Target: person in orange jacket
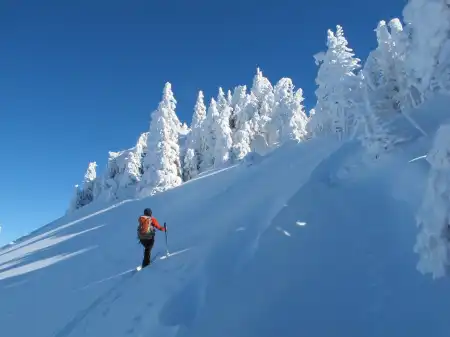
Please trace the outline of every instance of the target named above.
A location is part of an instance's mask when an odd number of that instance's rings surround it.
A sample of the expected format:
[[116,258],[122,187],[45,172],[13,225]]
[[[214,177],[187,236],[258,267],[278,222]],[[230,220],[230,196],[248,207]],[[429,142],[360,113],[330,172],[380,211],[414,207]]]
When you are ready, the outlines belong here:
[[164,227],[160,225],[156,218],[152,216],[152,211],[150,208],[146,208],[143,215],[140,216],[138,220],[138,237],[140,242],[144,248],[144,256],[142,264],[142,269],[150,264],[151,251],[153,247],[155,238],[156,230],[165,231]]

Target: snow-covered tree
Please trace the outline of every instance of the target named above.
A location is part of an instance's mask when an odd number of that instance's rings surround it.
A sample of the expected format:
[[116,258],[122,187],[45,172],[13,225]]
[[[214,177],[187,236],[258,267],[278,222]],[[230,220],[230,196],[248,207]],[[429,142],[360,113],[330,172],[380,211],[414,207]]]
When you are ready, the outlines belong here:
[[286,118],[282,128],[281,127],[280,136],[281,142],[284,142],[288,140],[293,140],[300,141],[306,139],[307,134],[306,127],[308,120],[303,103],[304,99],[303,95],[303,91],[300,87],[294,94],[292,101],[290,103],[290,108],[287,112],[289,113],[284,117]]
[[[385,21],[380,21],[376,29],[376,33],[378,45],[376,49],[370,53],[361,74],[360,72],[363,105],[358,111],[358,116],[361,121],[358,138],[359,138],[371,157],[378,158],[381,153],[391,150],[401,139],[397,139],[394,131],[390,130],[390,125],[400,114],[404,105],[404,94],[409,90],[406,84],[406,76],[403,70],[403,56],[398,52],[398,48],[388,29]],[[398,35],[401,26],[397,26],[396,31]]]
[[[215,115],[215,111],[217,108],[217,118],[212,126],[214,134],[215,141],[214,150],[214,166],[216,167],[221,166],[230,160],[230,152],[232,145],[232,134],[230,126],[231,108],[229,105],[222,89],[220,87],[219,91],[217,107],[212,107]],[[215,105],[215,101],[211,103]]]
[[441,49],[433,75],[431,79],[430,90],[432,92],[438,92],[443,93],[450,96],[450,40],[447,40]]
[[118,181],[120,174],[120,168],[118,164],[121,152],[108,151],[108,160],[106,170],[101,177],[99,182],[99,186],[97,190],[97,199],[106,202],[117,199]]
[[388,40],[385,44],[389,47],[390,60],[387,64],[391,67],[391,77],[395,78],[395,82],[396,93],[394,97],[400,111],[405,112],[412,108],[419,106],[424,100],[424,94],[426,91],[421,90],[416,78],[415,79],[414,71],[410,66],[408,58],[411,53],[411,47],[410,30],[411,26],[406,26],[405,30],[399,19],[395,18],[388,22],[390,33]]
[[320,65],[316,82],[318,86],[316,91],[317,101],[314,118],[318,120],[312,122],[315,126],[314,133],[321,132],[335,134],[341,139],[348,136],[352,136],[355,130],[357,121],[354,115],[356,95],[360,86],[359,79],[355,72],[360,66],[360,60],[354,57],[352,49],[348,47],[348,43],[344,35],[342,27],[338,25],[336,35],[328,29],[327,43],[328,49],[326,53],[322,52],[315,55],[316,64]]
[[272,93],[273,89],[273,88],[268,78],[264,77],[262,72],[260,68],[258,66],[255,76],[254,75],[251,91],[256,97],[261,103],[266,95],[267,96],[271,91]]
[[219,88],[219,92],[217,98],[217,108],[220,116],[221,115],[225,114],[224,118],[225,117],[228,117],[228,119],[231,115],[231,107],[225,94],[222,88],[220,86]]
[[404,35],[402,26],[398,19],[394,19],[389,22],[390,33],[385,21],[380,21],[376,29],[378,45],[376,49],[370,53],[362,72],[363,83],[362,88],[364,105],[362,109],[358,109],[359,116],[364,122],[360,130],[359,137],[370,155],[376,158],[383,152],[389,151],[397,144],[406,139],[394,129],[395,121],[401,116],[423,133],[419,126],[408,114],[409,109],[417,104],[421,99],[409,83],[409,77],[405,62],[405,57],[408,45]]
[[96,162],[90,162],[87,170],[84,176],[83,182],[81,188],[79,185],[75,185],[74,193],[69,205],[67,212],[69,213],[74,211],[89,204],[94,201],[94,193],[96,178],[97,177],[96,173],[96,169],[97,165]]
[[187,150],[184,159],[184,170],[188,169],[188,172],[183,172],[183,180],[185,181],[194,177],[198,174],[203,160],[203,156],[205,149],[205,136],[202,129],[206,118],[206,107],[204,103],[204,96],[202,91],[199,91],[197,100],[194,108],[194,112],[191,125],[191,131],[188,135],[187,144]]
[[147,140],[147,145],[148,151],[144,161],[144,173],[141,182],[141,195],[151,195],[180,185],[182,181],[181,176],[180,150],[178,141],[181,124],[176,114],[176,101],[173,94],[170,83],[166,83],[164,88],[162,100],[159,104],[158,108],[152,113],[149,134]]
[[426,95],[431,83],[433,77],[440,78],[442,73],[436,73],[437,68],[449,69],[440,62],[441,60],[448,65],[450,61],[442,58],[442,52],[447,55],[450,53],[447,49],[450,37],[450,4],[448,0],[409,0],[403,11],[404,20],[407,25],[410,44],[406,60],[410,74],[410,85],[417,87],[421,94]]
[[88,168],[85,174],[82,187],[83,193],[84,204],[86,204],[91,203],[94,199],[94,186],[97,175],[96,174],[96,170],[97,166],[96,162],[90,162],[88,166]]
[[327,115],[323,114],[316,115],[315,108],[311,108],[309,112],[309,117],[308,122],[306,126],[306,130],[308,137],[312,138],[323,133],[324,131],[324,126],[326,123],[325,118],[326,120],[326,116]]
[[251,146],[252,140],[251,136],[253,133],[251,126],[249,122],[245,122],[241,127],[241,128],[234,133],[233,138],[234,138],[233,143],[230,154],[232,161],[238,161],[244,158],[248,153],[252,151]]
[[195,149],[199,149],[202,135],[202,127],[204,122],[206,118],[206,107],[204,103],[204,95],[202,91],[199,91],[196,103],[194,107],[194,112],[191,125],[191,131],[188,142],[188,147],[191,147]]
[[186,154],[184,158],[183,173],[183,180],[186,181],[196,177],[198,174],[198,161],[195,152],[193,148],[188,148],[186,152]]
[[[211,100],[203,130],[203,135],[205,140],[203,156],[203,160],[200,166],[202,171],[212,166],[216,167],[221,165],[229,160],[230,151],[232,144],[230,122],[230,107],[227,102],[223,93],[223,90],[219,89],[219,94],[218,98],[221,104],[219,105],[217,101],[213,98]],[[219,112],[219,107],[223,111]]]
[[149,150],[147,144],[148,140],[149,132],[143,132],[138,139],[137,144],[136,144],[134,153],[135,155],[135,160],[140,162],[139,169],[141,179],[144,172],[144,168],[143,165],[145,157],[146,157]]
[[404,102],[402,97],[408,89],[406,83],[406,74],[402,71],[403,59],[397,51],[397,47],[388,30],[385,21],[380,21],[376,29],[378,45],[376,49],[371,52],[363,70],[367,87],[370,92],[370,98],[374,107],[376,114],[383,118],[392,118],[392,116],[401,111]]
[[[240,160],[245,157],[248,153],[257,149],[266,153],[268,148],[267,143],[271,141],[271,134],[274,131],[270,129],[270,122],[272,117],[274,102],[274,91],[270,82],[263,74],[261,70],[257,68],[250,91],[247,95],[247,86],[237,86],[234,91],[231,101],[231,106],[233,110],[230,124],[232,131],[232,139],[233,143],[231,153],[232,160]],[[252,145],[257,136],[258,142],[257,146]],[[261,143],[261,137],[265,139]]]
[[376,93],[370,85],[366,83],[364,76],[364,72],[359,74],[362,79],[363,86],[362,90],[364,106],[359,111],[359,116],[361,128],[358,137],[370,158],[376,159],[379,158],[382,153],[388,152],[393,149],[396,145],[404,140],[401,136],[396,134],[394,129],[393,131],[390,125],[393,118],[379,113],[376,97],[377,97]]
[[236,131],[240,129],[248,119],[244,112],[247,96],[247,87],[244,85],[240,85],[235,88],[233,94],[231,101],[231,106],[233,107],[232,126]]
[[228,90],[227,93],[227,101],[230,106],[232,105],[232,95],[231,90]]
[[121,167],[119,167],[118,182],[118,193],[119,198],[131,197],[135,196],[137,186],[141,180],[143,172],[143,161],[146,155],[147,151],[147,144],[148,132],[144,132],[146,133],[142,133],[138,139],[136,146],[132,149],[125,152]]
[[276,85],[274,90],[275,104],[273,108],[272,117],[270,123],[272,131],[271,137],[272,141],[271,146],[275,146],[277,144],[281,144],[291,139],[299,141],[306,136],[306,129],[307,117],[304,111],[303,104],[303,93],[301,89],[299,89],[294,93],[294,86],[291,79],[282,77]]
[[[250,97],[250,113],[246,113],[251,117],[251,129],[253,130],[253,134],[251,138],[253,140],[256,135],[262,135],[268,144],[274,144],[276,141],[276,136],[274,139],[274,134],[275,130],[271,129],[271,124],[270,123],[273,116],[273,110],[275,102],[274,93],[274,89],[268,78],[264,76],[260,68],[258,68],[253,80]],[[253,106],[256,105],[256,114],[254,111]]]
[[202,161],[200,164],[200,172],[202,172],[214,165],[215,158],[216,138],[216,126],[218,123],[219,117],[219,113],[217,107],[217,103],[215,99],[211,97],[211,101],[207,111],[207,115],[202,128],[202,137],[204,140],[201,151],[203,156]]
[[422,204],[417,216],[417,221],[420,231],[418,235],[414,249],[419,255],[418,270],[424,273],[430,273],[436,278],[444,276],[448,273],[450,262],[449,258],[450,248],[450,149],[450,124],[446,124],[441,126],[437,132],[434,141],[433,146],[426,159],[431,166],[429,173],[428,182]]
[[234,160],[239,160],[245,157],[250,152],[252,147],[251,145],[255,137],[259,135],[266,138],[266,126],[261,121],[261,117],[259,109],[261,105],[254,93],[245,94],[245,86],[240,98],[240,99],[236,108],[236,131],[234,135],[234,147],[232,152]]
[[74,191],[67,210],[66,214],[69,214],[75,211],[81,207],[80,202],[83,198],[82,195],[82,191],[79,185],[75,185],[74,187]]
[[250,125],[249,118],[246,114],[249,95],[247,95],[247,88],[244,84],[235,88],[231,101],[231,105],[233,108],[233,113],[231,121],[232,133],[232,141],[231,158],[233,161],[240,160],[246,156],[251,151],[250,146],[251,138],[253,133]]

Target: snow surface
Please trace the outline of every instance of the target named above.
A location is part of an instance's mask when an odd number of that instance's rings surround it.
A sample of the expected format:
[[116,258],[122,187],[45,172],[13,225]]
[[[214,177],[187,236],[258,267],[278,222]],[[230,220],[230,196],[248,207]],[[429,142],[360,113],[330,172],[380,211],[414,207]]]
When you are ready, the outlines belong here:
[[[253,156],[243,164],[207,172],[181,186],[141,200],[127,200],[107,207],[91,204],[44,227],[0,250],[0,335],[9,337],[36,336],[50,337],[99,336],[253,337],[286,336],[449,336],[450,284],[446,278],[435,279],[416,270],[420,255],[413,250],[419,230],[416,224],[416,213],[423,201],[431,168],[427,160],[413,160],[427,154],[433,148],[435,131],[446,119],[450,98],[438,98],[410,115],[430,135],[426,138],[404,118],[397,121],[409,138],[394,151],[373,162],[364,159],[363,150],[357,141],[342,143],[326,139],[313,139],[302,143],[290,142],[264,156]],[[155,264],[137,273],[133,272],[142,260],[142,247],[137,243],[135,229],[138,216],[149,205],[160,222],[167,222],[169,251],[172,255],[164,259],[166,249],[164,233],[158,233],[154,253],[161,252]]]

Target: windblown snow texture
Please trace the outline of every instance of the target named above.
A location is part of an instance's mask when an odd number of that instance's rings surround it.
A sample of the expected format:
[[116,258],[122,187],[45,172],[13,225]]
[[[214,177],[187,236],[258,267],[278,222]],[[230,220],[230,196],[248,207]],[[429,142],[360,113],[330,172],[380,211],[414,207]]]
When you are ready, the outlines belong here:
[[[293,141],[247,165],[238,165],[206,173],[177,188],[140,200],[128,201],[106,207],[88,205],[79,210],[77,217],[68,215],[46,226],[0,251],[0,333],[8,337],[31,336],[71,337],[126,336],[222,337],[229,336],[264,337],[275,336],[424,336],[445,337],[450,329],[447,313],[450,309],[450,284],[422,275],[417,269],[420,254],[414,252],[417,234],[416,213],[422,204],[432,166],[425,160],[411,161],[435,149],[434,138],[425,138],[404,119],[402,125],[417,137],[383,159],[369,163],[362,159],[364,150],[356,140],[342,145],[327,139],[315,139],[299,144]],[[135,240],[136,217],[146,206],[151,206],[157,218],[170,224],[169,243],[171,255],[167,258],[164,234],[158,232],[153,253],[162,252],[154,264],[138,273],[133,272],[142,259],[143,249]],[[430,135],[434,135],[445,116],[448,99],[441,99],[413,116]]]

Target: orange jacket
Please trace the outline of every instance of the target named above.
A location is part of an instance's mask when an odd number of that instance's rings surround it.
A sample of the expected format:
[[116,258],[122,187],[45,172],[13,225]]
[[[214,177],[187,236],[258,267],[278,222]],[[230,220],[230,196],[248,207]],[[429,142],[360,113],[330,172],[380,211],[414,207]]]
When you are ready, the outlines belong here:
[[159,224],[159,223],[156,218],[152,217],[150,218],[152,218],[152,222],[153,226],[162,231],[165,231],[165,228]]

